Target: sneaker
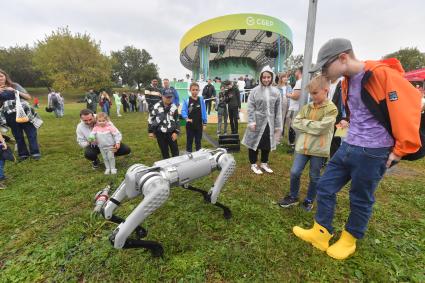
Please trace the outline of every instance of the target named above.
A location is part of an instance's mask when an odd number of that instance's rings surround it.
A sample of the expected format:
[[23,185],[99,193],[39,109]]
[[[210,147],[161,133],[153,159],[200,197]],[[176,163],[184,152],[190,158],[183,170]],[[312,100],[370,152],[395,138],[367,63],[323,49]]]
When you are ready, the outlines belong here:
[[99,160],[97,159],[93,161],[92,162],[92,167],[94,170],[99,168]]
[[114,175],[117,174],[117,169],[110,169],[110,174]]
[[260,175],[263,174],[263,173],[257,165],[258,164],[252,164],[251,166],[251,170],[256,174]]
[[111,174],[111,170],[110,169],[106,169],[104,173],[106,175],[110,175]]
[[32,155],[31,157],[32,159],[37,161],[41,159],[41,155]]
[[261,163],[260,168],[267,172],[268,173],[273,173],[273,170],[269,167],[267,163]]
[[294,198],[288,195],[279,201],[278,202],[279,206],[284,207],[282,208],[287,208],[298,204],[299,203],[298,198]]
[[313,201],[312,201],[305,199],[301,205],[301,206],[305,211],[310,212],[313,208]]
[[291,146],[287,151],[288,154],[293,154],[295,152],[295,148],[292,144]]
[[2,190],[6,189],[6,187],[1,181],[0,183],[0,190]]

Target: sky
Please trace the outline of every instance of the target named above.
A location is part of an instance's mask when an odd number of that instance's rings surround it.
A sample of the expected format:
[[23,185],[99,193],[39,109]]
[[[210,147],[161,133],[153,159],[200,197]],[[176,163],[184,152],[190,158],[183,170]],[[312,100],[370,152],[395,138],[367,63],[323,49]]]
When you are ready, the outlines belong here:
[[[161,78],[183,78],[189,71],[182,66],[179,59],[179,44],[182,37],[190,28],[206,20],[223,15],[239,13],[256,13],[275,17],[286,23],[293,31],[293,55],[304,53],[305,38],[309,0],[290,1],[282,0],[217,0],[207,1],[185,0],[122,0],[118,1],[102,0],[14,0],[2,5],[2,21],[0,47],[7,47],[27,44],[31,46],[58,28],[68,26],[72,32],[88,33],[101,44],[102,52],[107,55],[128,45],[147,50],[153,56],[153,62],[157,64]],[[387,54],[408,47],[417,47],[420,51],[425,52],[425,0],[390,1],[386,0],[318,0],[313,57],[314,62],[321,45],[331,38],[341,37],[350,39],[357,57],[361,59],[378,59]]]

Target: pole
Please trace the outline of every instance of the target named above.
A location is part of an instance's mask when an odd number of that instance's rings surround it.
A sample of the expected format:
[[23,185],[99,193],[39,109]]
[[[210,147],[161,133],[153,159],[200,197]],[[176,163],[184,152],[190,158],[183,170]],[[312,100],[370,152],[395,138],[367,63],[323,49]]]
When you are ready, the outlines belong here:
[[316,20],[317,4],[318,0],[310,0],[309,3],[308,17],[307,26],[305,46],[304,54],[303,69],[302,82],[300,102],[300,107],[306,104],[308,100],[308,92],[306,91],[306,87],[310,79],[310,75],[309,73],[312,61],[312,57],[314,41],[315,27]]

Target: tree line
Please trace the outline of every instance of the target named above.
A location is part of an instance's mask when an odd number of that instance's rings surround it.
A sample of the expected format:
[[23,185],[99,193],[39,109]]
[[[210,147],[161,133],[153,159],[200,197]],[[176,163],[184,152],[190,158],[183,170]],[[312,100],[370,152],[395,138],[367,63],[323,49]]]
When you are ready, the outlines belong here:
[[77,89],[95,89],[108,88],[125,85],[139,89],[148,85],[152,79],[158,77],[158,66],[153,62],[150,54],[144,49],[139,49],[132,46],[125,46],[122,50],[112,51],[109,56],[102,53],[99,43],[88,34],[72,33],[67,27],[57,29],[43,39],[36,42],[33,48],[27,45],[4,48],[0,48],[0,68],[9,73],[13,80],[27,87],[51,87],[61,91],[72,88]]

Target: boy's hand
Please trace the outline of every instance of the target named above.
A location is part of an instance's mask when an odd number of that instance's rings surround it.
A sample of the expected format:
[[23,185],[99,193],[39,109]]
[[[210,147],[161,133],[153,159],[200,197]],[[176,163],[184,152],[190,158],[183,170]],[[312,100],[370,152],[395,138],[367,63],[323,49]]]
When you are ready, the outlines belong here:
[[192,123],[192,119],[188,119],[190,118],[186,119],[187,124],[188,123]]
[[391,152],[388,158],[386,165],[387,168],[389,168],[397,164],[401,159],[401,157],[397,155],[392,152]]
[[341,120],[339,124],[337,125],[340,126],[342,128],[348,128],[349,126],[349,122],[345,120]]
[[205,131],[207,127],[206,125],[203,125],[203,131]]
[[172,141],[176,141],[178,136],[177,133],[174,133],[171,135]]
[[156,137],[154,133],[149,133],[148,137],[149,135],[149,138],[155,138]]
[[2,144],[3,151],[4,150],[8,149],[7,148],[7,145],[4,141]]

